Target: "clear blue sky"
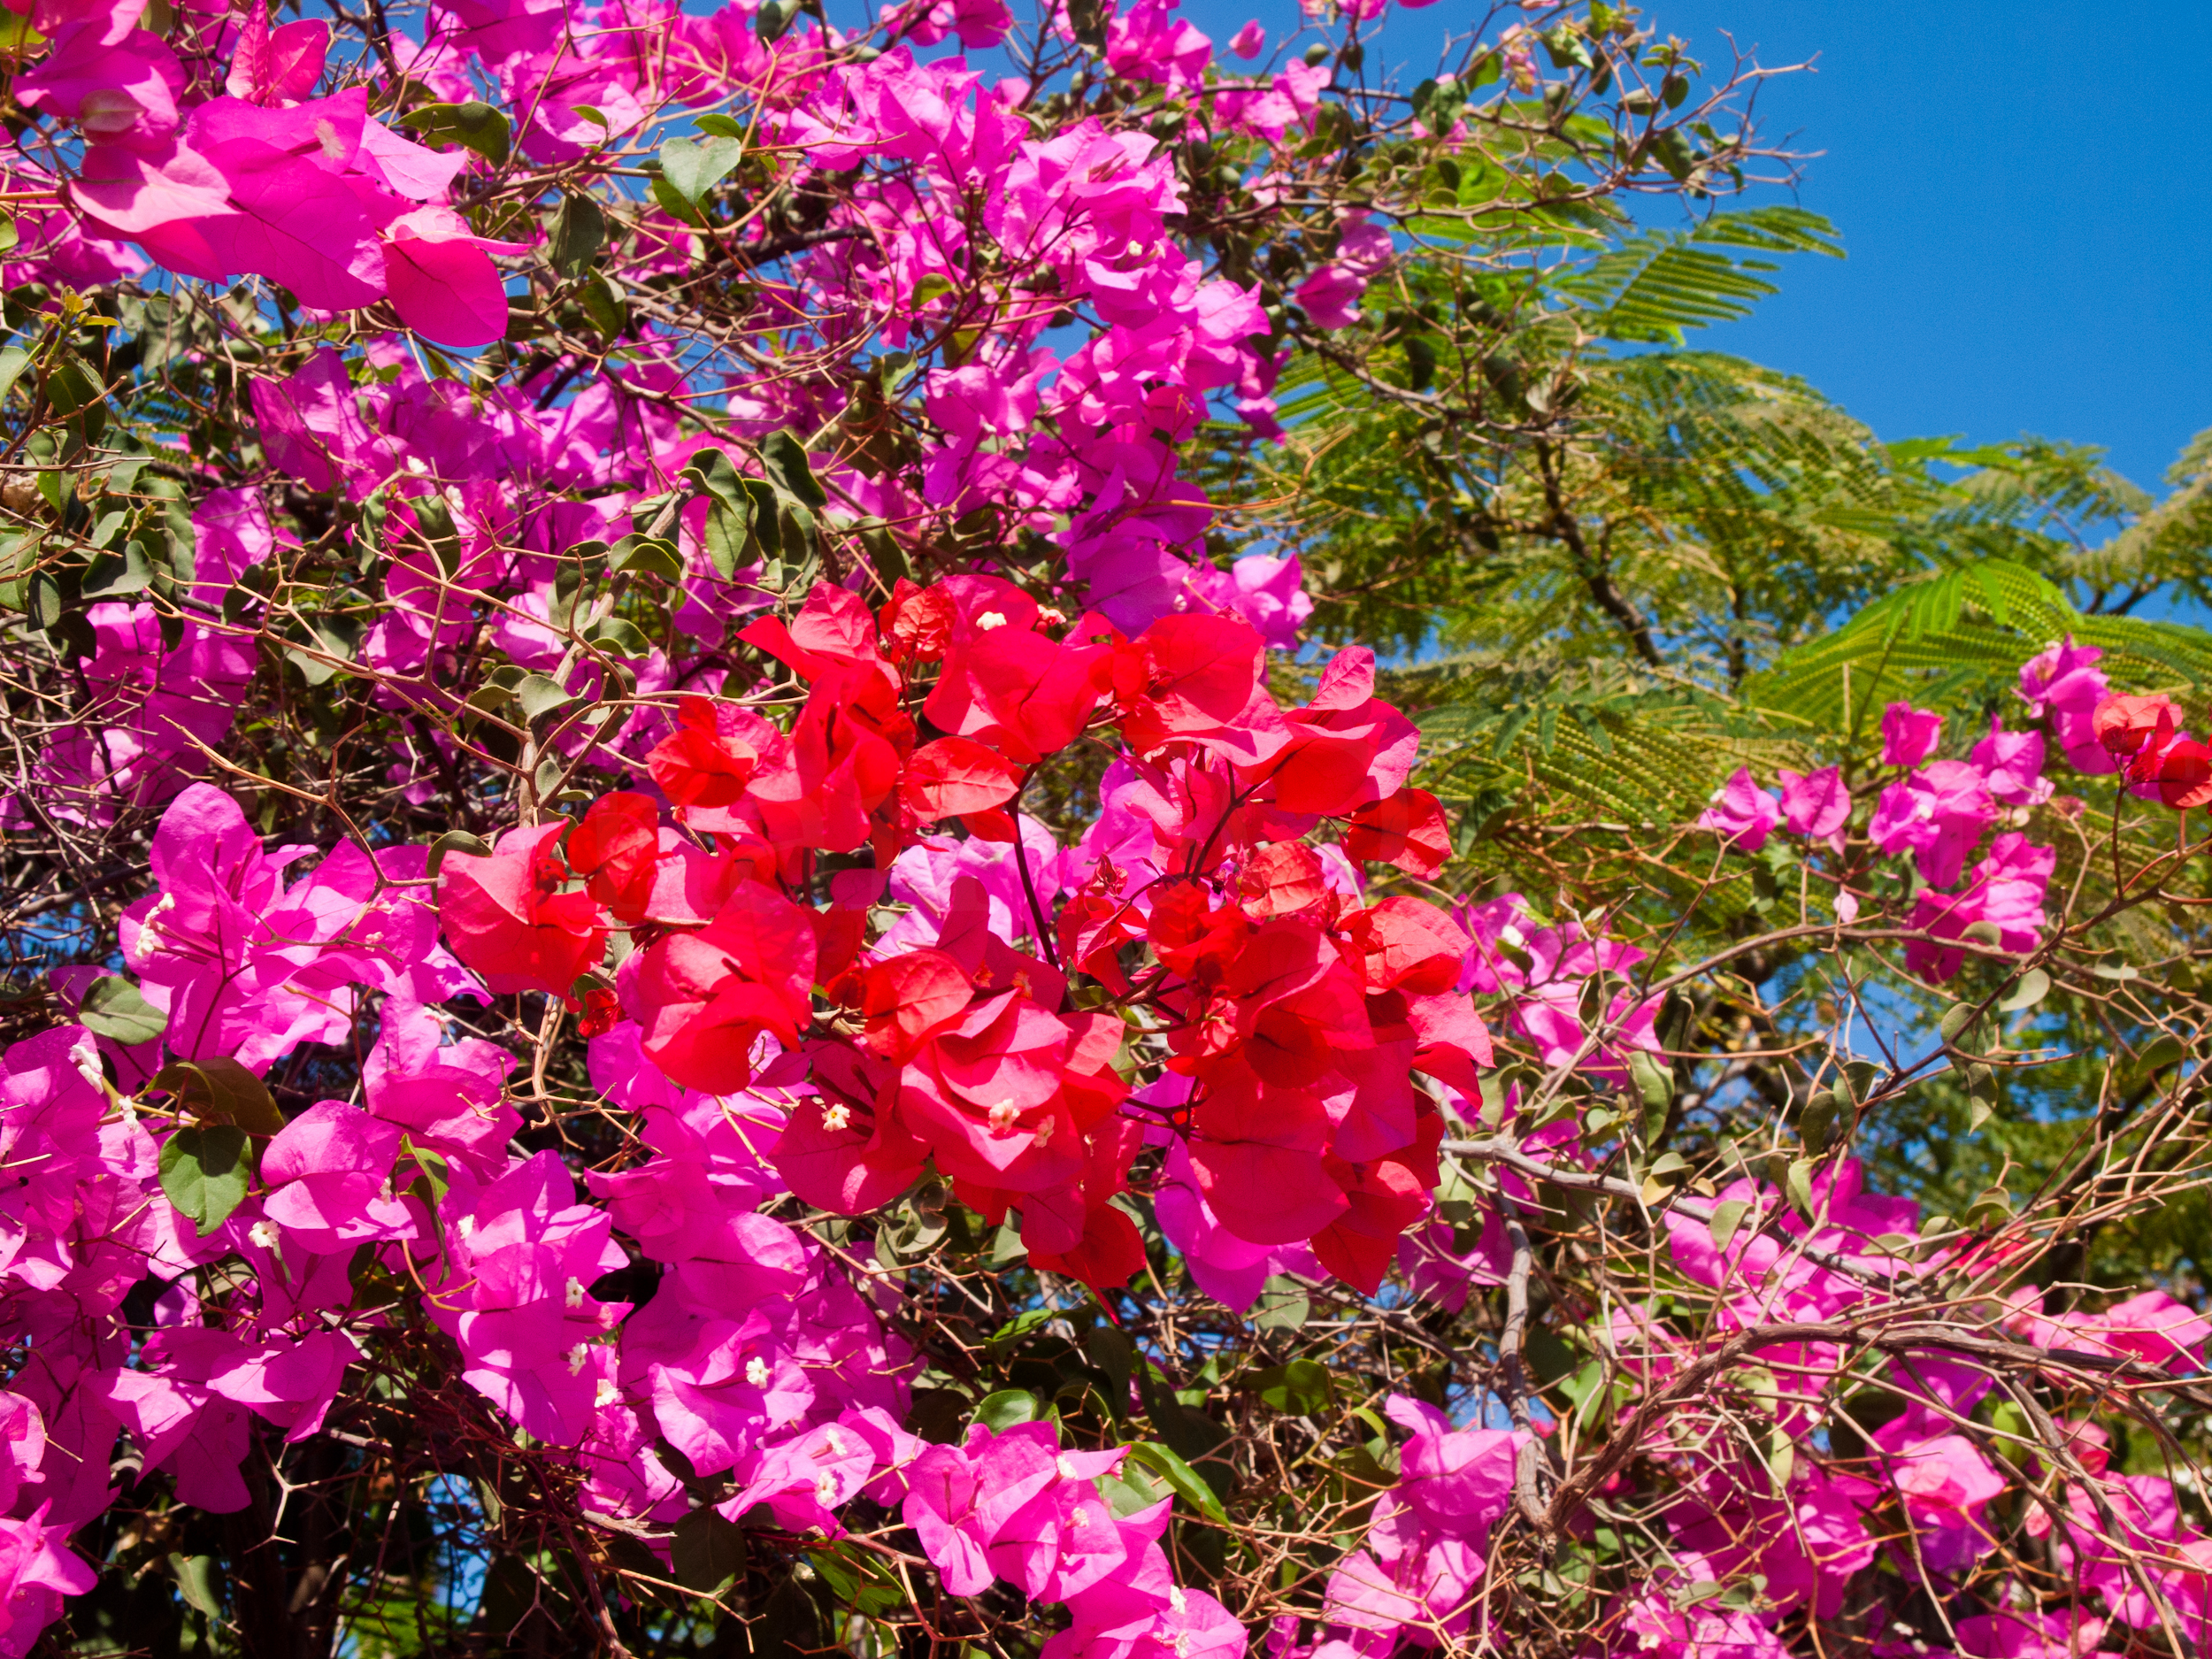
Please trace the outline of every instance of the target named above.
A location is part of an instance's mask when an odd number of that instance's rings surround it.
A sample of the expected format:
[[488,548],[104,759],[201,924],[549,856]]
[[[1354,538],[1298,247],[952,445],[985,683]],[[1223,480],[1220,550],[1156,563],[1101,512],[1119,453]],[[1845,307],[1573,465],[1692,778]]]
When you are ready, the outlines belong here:
[[[1723,28],[1770,66],[1814,59],[1815,72],[1770,82],[1760,105],[1769,133],[1809,152],[1796,199],[1838,223],[1851,253],[1848,261],[1797,260],[1783,275],[1784,290],[1748,321],[1707,331],[1697,340],[1805,376],[1886,438],[1954,434],[1989,442],[2026,433],[2107,446],[2118,470],[2154,490],[2179,447],[2212,419],[2212,170],[2204,160],[2212,119],[2212,6],[2202,0],[2115,0],[2101,6],[1969,0],[1938,6],[1893,0],[1653,0],[1645,20],[1686,41],[1711,66],[1726,62]],[[1378,57],[1425,73],[1447,28],[1467,29],[1481,10],[1445,0],[1426,11],[1392,11]],[[1221,42],[1248,16],[1277,28],[1296,15],[1285,0],[1185,0],[1189,16]]]

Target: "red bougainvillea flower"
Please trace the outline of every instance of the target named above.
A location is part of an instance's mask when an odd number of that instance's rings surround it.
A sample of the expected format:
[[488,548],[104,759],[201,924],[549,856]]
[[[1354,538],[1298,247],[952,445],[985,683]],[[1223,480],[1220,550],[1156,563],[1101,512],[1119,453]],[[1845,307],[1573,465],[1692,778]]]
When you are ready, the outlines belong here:
[[752,1051],[763,1033],[772,1033],[789,1047],[810,1021],[816,953],[814,931],[804,910],[763,883],[742,883],[705,929],[665,936],[624,964],[625,1002],[637,1009],[644,1034],[640,1047],[666,1077],[685,1087],[715,1094],[733,1093],[750,1080]]
[[725,807],[741,800],[757,769],[759,757],[742,739],[719,730],[712,701],[700,695],[681,698],[677,729],[652,749],[646,762],[654,781],[677,807]]
[[443,862],[439,911],[442,926],[455,952],[496,994],[534,990],[565,995],[578,977],[599,961],[606,937],[596,902],[587,892],[564,892],[572,872],[553,845],[568,825],[563,820],[507,833],[489,856],[449,852]]
[[633,791],[612,793],[595,801],[566,843],[567,858],[575,873],[588,878],[587,893],[626,922],[642,917],[649,901],[659,849],[659,810],[650,798]]
[[2148,745],[2154,746],[2178,727],[2177,710],[2169,698],[2157,695],[2115,695],[2098,705],[2093,717],[2093,730],[2099,743],[2114,757],[2133,756]]
[[1450,857],[1451,845],[1448,826],[1438,798],[1426,791],[1408,787],[1360,810],[1351,819],[1343,844],[1347,856],[1356,860],[1389,864],[1421,879],[1433,878]]
[[2161,800],[2170,807],[2183,810],[2212,804],[2212,751],[2202,742],[2183,737],[2165,746],[2158,757],[2156,782]]

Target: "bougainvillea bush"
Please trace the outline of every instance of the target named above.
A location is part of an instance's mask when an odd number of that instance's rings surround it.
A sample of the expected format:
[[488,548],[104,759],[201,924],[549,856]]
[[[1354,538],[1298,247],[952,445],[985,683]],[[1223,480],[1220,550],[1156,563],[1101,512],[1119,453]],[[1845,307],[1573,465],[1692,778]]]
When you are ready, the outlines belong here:
[[[2130,918],[2185,931],[2212,765],[2148,645],[2101,646],[2017,568],[1936,603],[2058,621],[1994,709],[1926,674],[1825,737],[1755,722],[1680,821],[1562,826],[1534,772],[1509,810],[1453,796],[1407,698],[1242,479],[1297,426],[1279,377],[1319,362],[1509,457],[1576,440],[1574,305],[1638,261],[1673,283],[1817,240],[1797,210],[1723,207],[1772,166],[1741,111],[1758,70],[1710,76],[1632,12],[1527,4],[1486,18],[1410,89],[1366,69],[1386,0],[1355,0],[1215,44],[1173,2],[942,0],[832,19],[810,1],[219,10],[194,0],[8,0],[0,558],[9,975],[0,1074],[0,1559],[5,1652],[809,1654],[1358,1659],[1423,1652],[2040,1655],[2193,1647],[2212,1619],[2212,1538],[2189,1461],[2208,1335],[2185,1275],[2089,1276],[2084,1240],[2193,1200],[2190,1039],[2158,992],[2188,978]],[[2039,1186],[2001,1171],[1955,1215],[1897,1190],[1896,1170],[1986,1121],[2055,1049],[2035,1022],[2062,1005],[2108,1060],[2093,1113]],[[1633,847],[1601,884],[1572,879],[1564,834]],[[1691,211],[1707,241],[1655,254],[1638,221]]]

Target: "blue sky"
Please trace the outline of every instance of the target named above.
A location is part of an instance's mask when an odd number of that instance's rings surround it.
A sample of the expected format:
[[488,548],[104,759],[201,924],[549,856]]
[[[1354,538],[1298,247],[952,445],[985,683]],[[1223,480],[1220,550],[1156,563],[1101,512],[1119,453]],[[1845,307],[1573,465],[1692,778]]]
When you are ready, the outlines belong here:
[[[1683,38],[1713,66],[1724,62],[1724,27],[1769,66],[1815,59],[1815,72],[1770,81],[1760,104],[1769,133],[1810,156],[1795,199],[1838,223],[1851,253],[1847,261],[1798,260],[1783,275],[1784,290],[1748,321],[1708,331],[1697,342],[1803,375],[1887,439],[1951,434],[1991,442],[2025,433],[2106,446],[2118,470],[2154,491],[2180,446],[2212,422],[2212,172],[2200,160],[2212,113],[2212,7],[2196,0],[2085,5],[1965,0],[1938,7],[1884,0],[1652,0],[1645,19]],[[1446,0],[1423,12],[1393,12],[1377,57],[1425,73],[1447,28],[1467,29],[1481,10]],[[1252,15],[1277,28],[1296,15],[1282,0],[1185,0],[1188,13],[1220,42]]]

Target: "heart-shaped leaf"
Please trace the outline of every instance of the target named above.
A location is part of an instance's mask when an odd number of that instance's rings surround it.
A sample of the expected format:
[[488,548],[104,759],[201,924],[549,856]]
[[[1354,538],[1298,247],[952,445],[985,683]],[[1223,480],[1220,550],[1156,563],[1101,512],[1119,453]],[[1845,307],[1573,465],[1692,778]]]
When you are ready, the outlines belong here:
[[157,1162],[162,1189],[178,1210],[193,1220],[204,1238],[232,1214],[248,1195],[249,1181],[248,1137],[244,1130],[230,1124],[205,1127],[189,1126],[175,1131],[163,1146]]
[[487,103],[472,100],[458,104],[441,103],[422,106],[403,118],[399,123],[434,144],[459,144],[488,158],[495,166],[505,164],[511,151],[511,127],[506,115]]
[[129,1047],[159,1040],[166,1030],[167,1016],[148,1003],[136,987],[119,976],[105,976],[93,981],[80,1002],[79,1022],[95,1033]]
[[710,137],[702,140],[672,138],[663,144],[659,152],[663,176],[676,192],[694,206],[741,161],[744,147],[741,140],[730,137]]
[[253,1135],[273,1136],[284,1127],[284,1118],[267,1087],[250,1069],[233,1058],[208,1058],[196,1061],[171,1063],[151,1079],[148,1087],[165,1091],[175,1097],[181,1112],[205,1125],[233,1125]]

